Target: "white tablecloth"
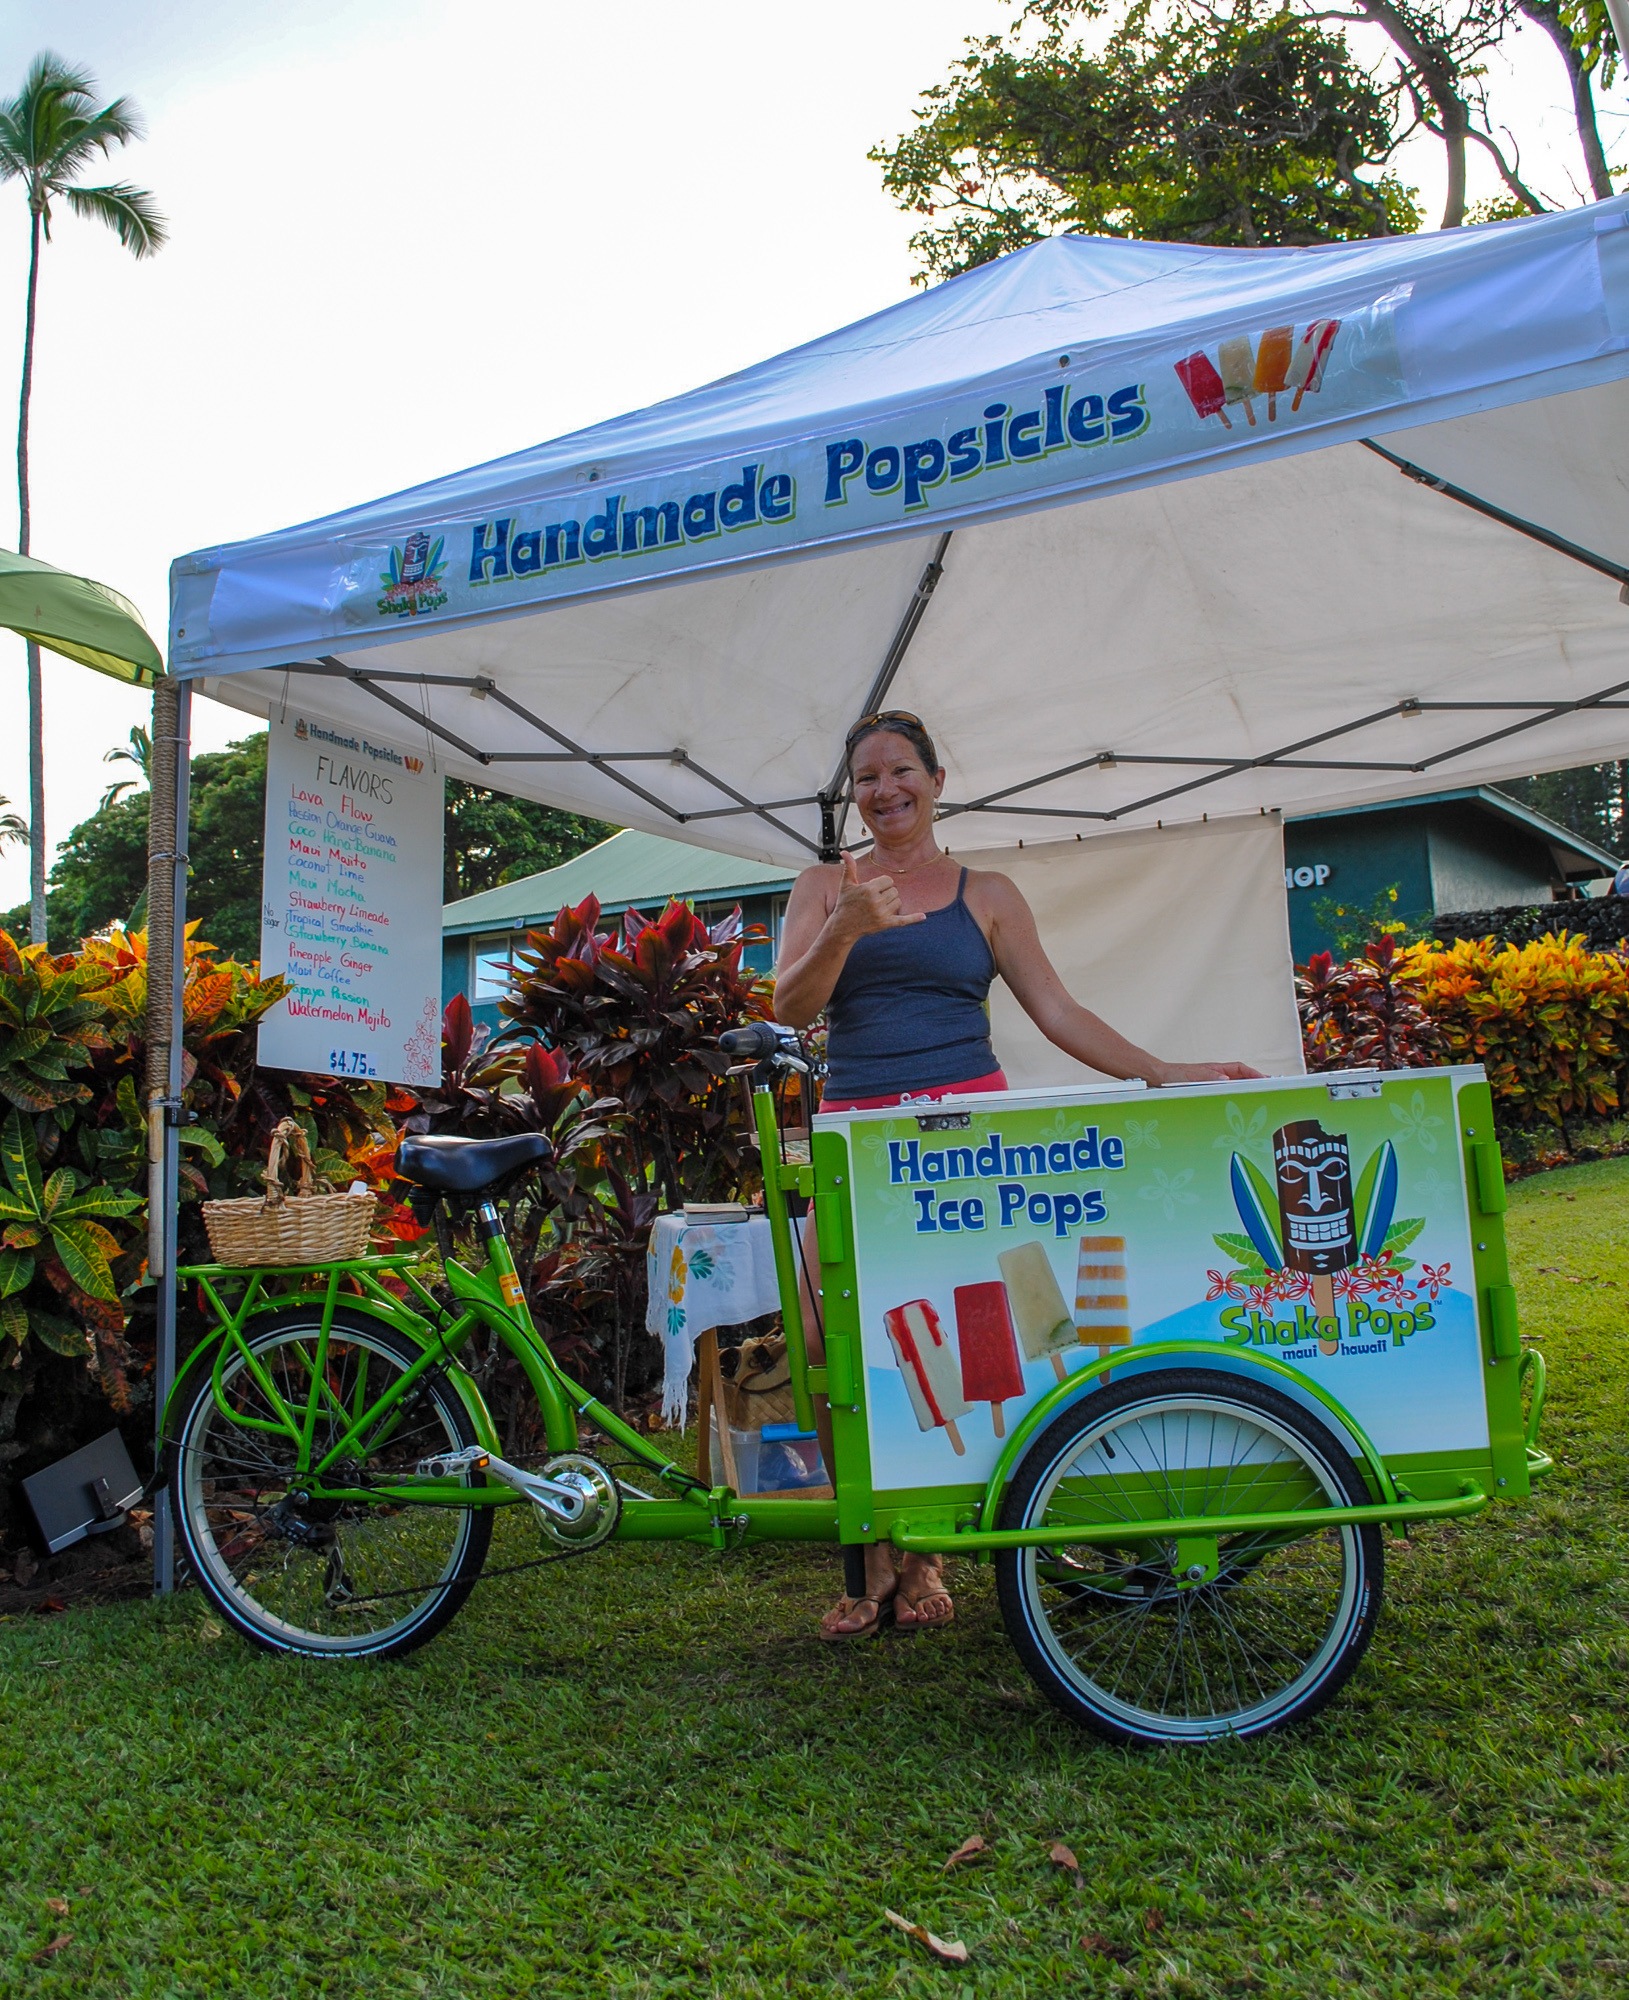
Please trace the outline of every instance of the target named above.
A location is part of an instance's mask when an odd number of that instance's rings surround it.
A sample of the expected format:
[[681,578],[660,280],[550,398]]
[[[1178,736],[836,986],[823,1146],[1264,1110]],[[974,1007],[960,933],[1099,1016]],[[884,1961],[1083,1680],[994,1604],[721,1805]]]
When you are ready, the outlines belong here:
[[665,1357],[662,1408],[664,1423],[683,1424],[686,1415],[687,1389],[697,1336],[717,1326],[742,1323],[779,1310],[780,1302],[769,1222],[762,1214],[727,1224],[688,1223],[682,1214],[662,1214],[653,1225],[647,1254],[648,1330],[663,1340]]

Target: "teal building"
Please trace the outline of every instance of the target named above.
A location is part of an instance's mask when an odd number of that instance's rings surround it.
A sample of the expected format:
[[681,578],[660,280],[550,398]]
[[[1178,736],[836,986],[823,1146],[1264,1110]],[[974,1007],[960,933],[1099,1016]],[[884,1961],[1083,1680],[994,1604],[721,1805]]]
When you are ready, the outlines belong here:
[[1398,915],[1413,922],[1436,915],[1545,903],[1583,883],[1612,875],[1619,863],[1610,853],[1492,788],[1475,786],[1389,803],[1286,820],[1284,832],[1287,894],[1293,957],[1301,964],[1314,952],[1334,949],[1328,904],[1363,912],[1395,885]]

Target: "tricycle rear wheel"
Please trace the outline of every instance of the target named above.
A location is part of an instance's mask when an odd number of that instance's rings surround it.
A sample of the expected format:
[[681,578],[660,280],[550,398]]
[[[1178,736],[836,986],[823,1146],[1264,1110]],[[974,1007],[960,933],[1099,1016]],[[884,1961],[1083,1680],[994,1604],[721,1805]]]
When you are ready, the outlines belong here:
[[[172,1490],[176,1525],[194,1576],[219,1613],[245,1637],[268,1650],[320,1657],[389,1658],[408,1653],[442,1629],[464,1603],[481,1572],[493,1531],[490,1508],[304,1500],[293,1440],[278,1425],[259,1373],[288,1408],[302,1410],[310,1394],[323,1344],[320,1309],[303,1305],[265,1316],[245,1338],[254,1371],[240,1350],[223,1357],[217,1398],[212,1348],[190,1363],[177,1395],[180,1420],[172,1448]],[[477,1444],[475,1425],[447,1374],[433,1367],[367,1432],[341,1478],[362,1488],[412,1475],[421,1460]],[[327,1338],[314,1458],[422,1360],[422,1351],[408,1336],[360,1311],[336,1311]],[[480,1472],[460,1475],[469,1486],[486,1484]]]
[[1004,1623],[1027,1669],[1057,1706],[1113,1742],[1150,1745],[1255,1735],[1305,1719],[1324,1706],[1352,1673],[1372,1635],[1381,1603],[1383,1558],[1378,1527],[1351,1524],[1226,1535],[1213,1545],[1114,1541],[1116,1522],[1364,1505],[1372,1498],[1350,1452],[1322,1422],[1272,1387],[1209,1368],[1134,1375],[1062,1412],[1027,1452],[1002,1503],[1003,1529],[1059,1525],[1059,1544],[1002,1550],[995,1560]]

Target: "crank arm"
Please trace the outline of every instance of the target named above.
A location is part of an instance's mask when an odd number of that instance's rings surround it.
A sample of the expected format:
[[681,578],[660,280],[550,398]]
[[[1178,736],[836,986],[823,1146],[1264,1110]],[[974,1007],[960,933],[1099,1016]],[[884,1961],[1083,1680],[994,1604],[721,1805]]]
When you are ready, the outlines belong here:
[[587,1503],[581,1490],[536,1473],[528,1472],[479,1447],[469,1447],[456,1452],[438,1455],[421,1461],[417,1469],[421,1475],[433,1478],[455,1477],[466,1472],[484,1472],[568,1524],[581,1518]]

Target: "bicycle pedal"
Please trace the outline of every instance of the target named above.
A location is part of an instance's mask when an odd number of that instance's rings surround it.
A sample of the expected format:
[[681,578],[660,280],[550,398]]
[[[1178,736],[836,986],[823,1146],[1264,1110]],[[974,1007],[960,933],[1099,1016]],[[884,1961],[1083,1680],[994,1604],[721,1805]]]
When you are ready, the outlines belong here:
[[420,1460],[416,1468],[418,1476],[437,1479],[461,1477],[465,1472],[485,1470],[490,1462],[490,1456],[483,1446],[469,1446],[453,1452],[437,1454]]

